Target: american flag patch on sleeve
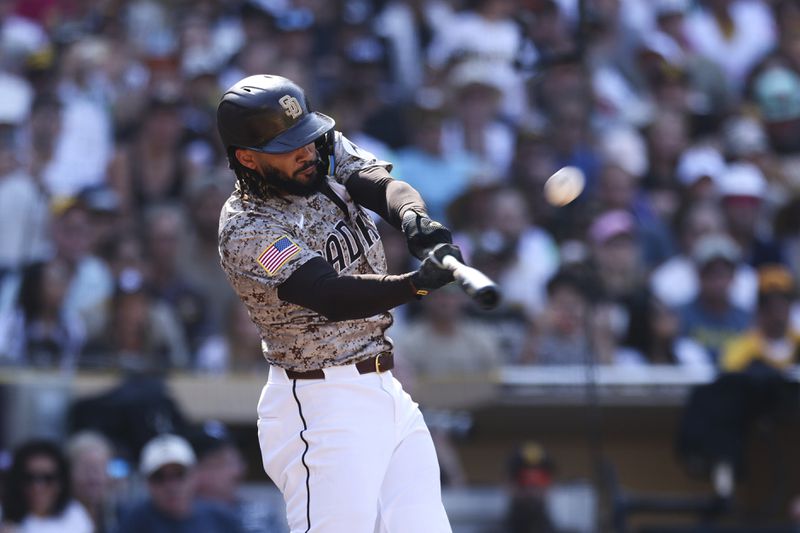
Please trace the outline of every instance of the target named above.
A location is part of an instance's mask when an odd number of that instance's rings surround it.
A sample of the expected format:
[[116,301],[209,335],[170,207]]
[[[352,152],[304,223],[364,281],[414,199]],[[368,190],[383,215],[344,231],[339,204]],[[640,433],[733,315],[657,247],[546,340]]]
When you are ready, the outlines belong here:
[[292,241],[289,237],[284,235],[274,242],[263,251],[257,259],[258,262],[270,276],[274,275],[286,262],[300,251],[300,247]]

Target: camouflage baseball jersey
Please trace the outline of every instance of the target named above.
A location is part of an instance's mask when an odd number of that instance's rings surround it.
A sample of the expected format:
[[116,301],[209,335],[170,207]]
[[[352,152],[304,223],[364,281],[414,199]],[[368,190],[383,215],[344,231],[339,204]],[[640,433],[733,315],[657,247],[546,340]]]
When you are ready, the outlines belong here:
[[331,188],[347,205],[347,214],[323,193],[306,197],[290,195],[265,199],[244,198],[237,187],[222,209],[219,230],[219,250],[222,266],[230,282],[246,306],[261,335],[263,351],[268,363],[288,369],[301,371],[352,363],[391,349],[391,343],[384,334],[393,321],[389,312],[362,319],[332,322],[314,311],[279,299],[276,288],[305,262],[317,256],[324,258],[341,274],[386,274],[386,262],[383,248],[375,224],[365,209],[354,203],[343,184],[352,173],[365,167],[380,166],[390,168],[390,164],[355,146],[340,133],[335,132],[335,175],[326,177]]

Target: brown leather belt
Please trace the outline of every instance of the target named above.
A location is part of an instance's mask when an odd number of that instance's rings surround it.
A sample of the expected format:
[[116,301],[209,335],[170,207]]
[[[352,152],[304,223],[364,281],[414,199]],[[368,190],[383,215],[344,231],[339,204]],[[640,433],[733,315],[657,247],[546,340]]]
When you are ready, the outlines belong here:
[[[394,365],[392,353],[381,353],[374,357],[357,362],[355,366],[360,374],[365,374],[375,372],[380,373],[392,369]],[[325,379],[325,375],[323,369],[317,369],[308,371],[301,371],[285,370],[286,374],[289,379]]]

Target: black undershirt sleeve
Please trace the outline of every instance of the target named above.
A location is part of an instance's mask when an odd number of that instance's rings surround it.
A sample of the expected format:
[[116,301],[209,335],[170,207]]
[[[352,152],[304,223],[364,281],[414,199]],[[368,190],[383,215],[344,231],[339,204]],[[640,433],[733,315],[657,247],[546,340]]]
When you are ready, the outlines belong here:
[[278,296],[281,300],[310,309],[324,316],[331,321],[337,321],[364,318],[378,314],[415,299],[414,291],[409,279],[411,273],[399,275],[339,275],[327,261],[320,257],[315,257],[302,265],[283,282],[278,287]]
[[354,173],[346,180],[345,187],[355,202],[375,212],[397,229],[401,229],[402,216],[408,209],[424,215],[428,212],[420,194],[406,182],[393,179],[384,167],[376,166],[362,169]]

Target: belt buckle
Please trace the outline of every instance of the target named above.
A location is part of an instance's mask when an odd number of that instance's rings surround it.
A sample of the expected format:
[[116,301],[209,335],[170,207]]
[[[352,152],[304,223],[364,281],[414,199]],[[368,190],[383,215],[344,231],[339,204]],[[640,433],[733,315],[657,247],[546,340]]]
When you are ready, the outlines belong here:
[[382,372],[380,368],[381,364],[380,363],[380,358],[382,355],[382,353],[377,354],[374,359],[375,365],[375,369],[376,373],[381,374]]

